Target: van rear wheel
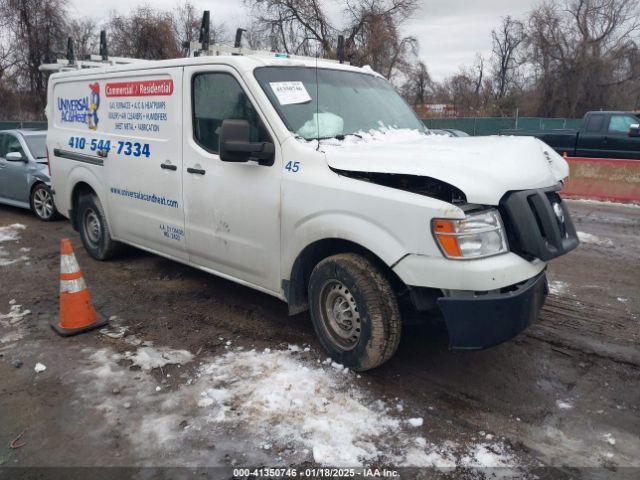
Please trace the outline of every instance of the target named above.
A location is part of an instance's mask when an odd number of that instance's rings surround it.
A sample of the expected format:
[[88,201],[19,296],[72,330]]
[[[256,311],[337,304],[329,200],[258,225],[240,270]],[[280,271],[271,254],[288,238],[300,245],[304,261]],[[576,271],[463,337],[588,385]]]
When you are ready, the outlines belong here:
[[389,282],[377,266],[358,254],[339,254],[325,259],[316,266],[311,275],[308,288],[311,317],[315,330],[320,342],[333,360],[355,370],[362,371],[374,368],[385,362],[395,353],[400,339],[401,327],[401,318],[396,298]]
[[77,210],[78,220],[77,224],[79,227],[81,239],[86,250],[92,258],[102,261],[112,258],[118,251],[120,244],[112,239],[110,235],[106,218],[101,204],[96,195],[85,195],[79,199]]

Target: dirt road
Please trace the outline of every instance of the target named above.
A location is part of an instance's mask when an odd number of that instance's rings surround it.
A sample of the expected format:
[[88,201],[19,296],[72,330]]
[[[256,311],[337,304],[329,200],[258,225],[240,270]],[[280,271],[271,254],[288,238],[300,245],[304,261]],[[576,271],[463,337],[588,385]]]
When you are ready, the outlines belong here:
[[[315,339],[307,313],[291,318],[278,300],[174,262],[132,249],[115,261],[100,263],[89,259],[67,221],[43,224],[24,211],[0,205],[0,475],[26,472],[6,467],[95,466],[137,466],[230,467],[258,465],[444,467],[443,476],[507,474],[543,478],[638,478],[640,466],[640,208],[585,202],[569,203],[583,242],[578,250],[552,263],[549,270],[551,294],[538,322],[519,338],[485,352],[451,353],[444,333],[427,327],[405,329],[398,354],[380,369],[358,375],[328,361]],[[56,316],[59,268],[59,239],[70,237],[98,310],[112,320],[108,329],[65,340],[53,334],[48,323]]]

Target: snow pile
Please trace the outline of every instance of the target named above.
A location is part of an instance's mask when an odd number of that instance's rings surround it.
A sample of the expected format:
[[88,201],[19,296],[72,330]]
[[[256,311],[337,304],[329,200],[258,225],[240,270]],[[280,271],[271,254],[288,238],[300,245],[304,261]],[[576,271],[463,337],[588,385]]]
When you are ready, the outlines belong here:
[[513,457],[507,452],[503,446],[499,445],[482,443],[477,445],[470,449],[469,453],[462,457],[459,464],[464,467],[479,468],[501,468],[513,466]]
[[144,370],[148,371],[156,368],[160,368],[169,364],[185,364],[192,361],[193,356],[188,350],[175,350],[165,347],[156,348],[149,346],[137,348],[137,352],[125,352],[124,357],[126,359],[132,361],[133,365],[137,366]]
[[25,225],[16,223],[11,225],[7,226],[0,227],[0,242],[15,241],[20,239],[18,232],[27,228]]
[[7,332],[0,336],[0,344],[12,343],[21,339],[25,334],[25,330],[23,322],[25,317],[31,313],[30,310],[22,310],[22,305],[17,304],[13,298],[9,303],[10,305],[10,309],[8,313],[4,314],[0,313],[0,328],[3,330],[7,330]]
[[556,403],[556,405],[559,409],[564,410],[568,410],[573,408],[573,405],[570,403],[566,401],[561,400],[557,400]]
[[329,150],[333,147],[356,146],[366,144],[399,143],[420,142],[425,140],[425,138],[432,138],[437,140],[436,136],[426,134],[417,130],[409,129],[399,129],[382,126],[378,129],[374,129],[367,131],[360,131],[353,134],[345,136],[344,140],[332,139],[321,140],[323,150],[326,146]]
[[[16,241],[20,239],[19,232],[27,228],[25,225],[16,223],[8,226],[0,227],[0,243]],[[26,261],[30,258],[24,255],[14,259],[8,258],[9,254],[4,247],[0,246],[0,266],[7,266],[22,261]]]
[[568,283],[563,281],[549,281],[548,284],[549,292],[554,295],[561,295],[565,293],[568,287]]
[[613,243],[610,239],[602,238],[595,235],[584,232],[578,231],[577,233],[579,240],[583,243],[587,244],[591,244],[606,247],[612,247]]
[[355,393],[345,388],[345,377],[320,368],[310,368],[302,364],[288,351],[250,351],[229,353],[200,368],[200,382],[209,386],[202,391],[200,405],[211,409],[210,420],[214,422],[235,421],[252,424],[270,442],[298,442],[310,449],[316,462],[324,465],[347,466],[358,465],[362,459],[375,459],[379,453],[375,438],[398,429],[400,425],[399,421],[364,404]]
[[[144,372],[161,364],[191,360],[190,352],[142,346],[135,354],[121,355],[106,349],[93,352],[89,359],[89,366],[81,372],[87,381],[82,383],[81,393],[106,414],[105,419],[124,431],[143,456],[173,451],[180,454],[172,462],[217,465],[226,451],[239,464],[300,464],[311,461],[324,466],[359,466],[379,463],[402,466],[454,468],[458,466],[485,466],[508,465],[517,469],[517,461],[502,443],[491,443],[487,437],[479,444],[461,444],[449,442],[439,445],[429,442],[423,436],[424,418],[398,412],[396,400],[390,406],[353,385],[356,374],[332,362],[311,362],[307,349],[292,345],[284,350],[247,351],[239,348],[225,350],[224,354],[200,364],[194,378],[182,372],[180,384],[170,387],[166,382]],[[127,358],[144,370],[132,370],[121,362]],[[203,450],[203,445],[216,444],[215,451]]]
[[[352,386],[354,374],[332,362],[323,362],[320,367],[307,364],[296,355],[300,349],[290,349],[282,351],[231,351],[200,368],[196,386],[207,386],[201,390],[198,406],[207,410],[207,421],[214,424],[237,423],[248,425],[268,444],[297,444],[310,451],[315,462],[321,465],[340,466],[359,466],[380,459],[397,466],[424,466],[455,467],[457,446],[452,443],[439,448],[416,435],[416,429],[423,425],[423,418],[409,418],[405,421],[395,415],[398,409],[389,407],[382,401],[372,401],[361,391]],[[464,456],[474,457],[476,449],[474,445]],[[508,456],[499,445],[503,461],[508,462]]]

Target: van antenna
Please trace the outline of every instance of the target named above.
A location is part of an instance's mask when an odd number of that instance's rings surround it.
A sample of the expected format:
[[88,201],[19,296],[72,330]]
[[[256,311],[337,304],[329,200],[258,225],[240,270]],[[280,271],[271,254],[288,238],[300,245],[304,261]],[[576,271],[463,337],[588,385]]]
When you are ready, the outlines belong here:
[[207,53],[208,53],[210,41],[210,10],[205,10],[203,14],[202,24],[201,24],[199,36],[199,41],[201,45],[201,51]]
[[102,58],[103,62],[108,60],[108,48],[107,41],[106,30],[101,30],[100,33],[100,44],[99,53]]
[[236,31],[235,41],[234,46],[234,48],[241,48],[242,44],[242,39],[243,33],[247,30],[240,28],[239,27]]
[[67,43],[67,59],[69,63],[69,65],[74,65],[75,63],[75,57],[74,50],[73,41],[71,37],[69,37]]

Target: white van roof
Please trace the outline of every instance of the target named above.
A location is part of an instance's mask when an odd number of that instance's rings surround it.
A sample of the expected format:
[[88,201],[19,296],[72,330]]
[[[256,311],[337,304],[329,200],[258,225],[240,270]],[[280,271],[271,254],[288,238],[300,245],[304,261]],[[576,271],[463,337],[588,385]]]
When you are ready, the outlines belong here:
[[92,68],[83,68],[58,72],[52,75],[50,79],[90,76],[101,74],[178,67],[204,65],[228,65],[233,67],[241,73],[251,73],[256,67],[272,66],[293,67],[297,66],[325,68],[363,73],[380,76],[368,66],[358,67],[327,60],[308,57],[286,57],[282,54],[274,53],[270,56],[262,54],[236,55],[209,55],[166,60],[142,60],[120,65],[111,65],[106,63],[102,66],[92,66]]

